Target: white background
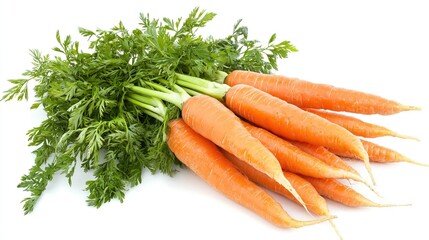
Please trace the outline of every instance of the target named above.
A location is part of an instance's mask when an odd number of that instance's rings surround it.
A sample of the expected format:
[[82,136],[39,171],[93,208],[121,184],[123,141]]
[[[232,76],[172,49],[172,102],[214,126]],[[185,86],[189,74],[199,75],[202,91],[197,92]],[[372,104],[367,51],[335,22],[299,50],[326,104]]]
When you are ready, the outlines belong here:
[[[0,92],[10,87],[6,79],[19,78],[24,70],[31,68],[31,60],[28,50],[36,48],[47,54],[55,44],[55,30],[78,37],[77,27],[108,29],[122,20],[129,28],[136,28],[140,12],[150,13],[154,17],[172,17],[186,16],[195,5],[219,14],[204,32],[220,37],[230,34],[233,25],[240,17],[249,28],[251,37],[266,41],[275,31],[280,39],[290,40],[300,51],[281,63],[279,73],[286,75],[374,93],[408,104],[424,107],[422,111],[402,113],[388,117],[370,116],[361,118],[421,138],[420,142],[390,138],[382,138],[375,141],[402,152],[417,161],[429,163],[427,151],[428,147],[429,98],[427,84],[429,76],[429,61],[428,8],[425,1],[406,0],[402,1],[248,1],[126,1],[46,1],[15,0],[0,2]],[[183,170],[172,178],[159,174],[144,173],[142,184],[128,191],[124,204],[114,200],[98,209],[86,206],[85,181],[91,177],[79,171],[75,175],[73,184],[70,188],[62,175],[52,181],[32,214],[24,216],[20,202],[27,194],[16,187],[21,177],[33,164],[33,155],[27,145],[26,131],[35,126],[44,118],[43,110],[29,111],[30,102],[1,102],[0,107],[0,239],[127,239],[131,238],[152,239],[338,239],[328,223],[297,229],[279,229],[215,191],[188,170]],[[352,209],[329,201],[331,212],[339,217],[335,221],[345,239],[429,239],[428,227],[429,201],[428,186],[429,168],[400,163],[387,165],[372,164],[378,189],[385,198],[379,198],[358,184],[353,185],[368,197],[379,202],[400,203],[412,203],[411,207],[399,207],[378,209],[364,208]],[[312,218],[297,206],[275,195],[291,215],[299,219]],[[365,170],[360,163],[351,162],[366,178]]]

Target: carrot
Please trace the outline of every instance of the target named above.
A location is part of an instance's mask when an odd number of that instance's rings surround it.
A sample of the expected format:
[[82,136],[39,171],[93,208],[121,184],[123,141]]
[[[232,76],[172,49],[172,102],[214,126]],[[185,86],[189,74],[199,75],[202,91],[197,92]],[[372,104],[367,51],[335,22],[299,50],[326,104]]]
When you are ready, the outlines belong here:
[[356,175],[360,175],[357,170],[356,170],[345,161],[344,160],[328,150],[324,147],[320,146],[316,146],[311,144],[300,142],[292,141],[288,141],[299,148],[303,151],[319,159],[329,165],[332,166],[351,172],[355,173]]
[[[322,216],[326,216],[330,215],[328,207],[324,198],[319,195],[312,185],[302,178],[295,174],[289,172],[283,171],[284,175],[292,185],[298,192],[306,204],[306,205],[311,212]],[[270,178],[266,175],[260,172],[243,161],[239,159],[225,150],[221,150],[225,157],[235,165],[240,172],[241,172],[251,180],[257,184],[286,197],[291,200],[298,203],[296,199],[282,186]]]
[[272,153],[263,146],[261,142],[250,134],[243,125],[240,119],[220,102],[214,98],[204,95],[199,95],[190,98],[184,102],[182,113],[182,118],[192,129],[201,135],[210,140],[220,147],[225,149],[244,161],[245,161],[258,170],[266,174],[290,191],[301,203],[305,207],[306,207],[299,195],[283,175],[281,167],[278,161]]
[[[304,201],[306,205],[311,212],[320,216],[330,216],[330,212],[326,201],[317,191],[310,183],[303,178],[293,173],[284,171],[284,175],[292,185],[298,192]],[[299,202],[294,198],[292,194],[282,186],[268,177],[268,176],[258,171],[252,167],[248,164],[226,151],[221,149],[222,152],[228,160],[232,162],[237,168],[241,172],[251,180],[257,184],[281,195],[299,204]],[[332,220],[329,221],[331,225],[341,240],[342,238],[336,226]]]
[[[367,152],[368,152],[370,161],[375,162],[383,163],[406,162],[422,166],[429,166],[429,164],[420,163],[415,161],[400,153],[394,150],[374,143],[366,140],[361,140]],[[345,151],[332,150],[332,152],[340,156],[355,159],[356,157],[355,155],[349,152]]]
[[394,101],[390,100],[372,94],[341,88],[335,87],[331,85],[313,83],[299,79],[276,75],[268,74],[262,74],[253,72],[236,70],[230,73],[226,78],[225,83],[231,86],[242,84],[250,85],[270,94],[280,98],[290,103],[302,108],[308,108],[325,109],[337,111],[343,111],[366,114],[375,114],[388,115],[410,110],[418,110],[418,107],[403,105]]
[[217,190],[229,198],[258,214],[279,227],[291,227],[295,228],[318,223],[333,218],[331,217],[323,217],[319,219],[307,221],[300,221],[292,218],[287,213],[270,195],[250,181],[237,170],[232,163],[227,160],[219,150],[217,146],[191,129],[182,119],[169,121],[169,129],[167,142],[169,147],[176,157],[200,177]]
[[352,188],[342,184],[335,179],[322,179],[309,177],[305,176],[304,178],[312,184],[319,193],[321,195],[327,198],[340,203],[347,206],[352,207],[381,207],[404,206],[408,204],[385,204],[377,203],[367,198],[361,194],[356,191]]
[[262,144],[271,151],[278,160],[283,170],[308,176],[319,178],[331,178],[350,179],[361,182],[367,185],[371,190],[375,191],[372,186],[359,175],[340,168],[334,167],[327,164],[319,159],[308,154],[287,141],[273,134],[262,128],[257,127],[243,121],[244,127],[256,138],[261,141]]
[[316,115],[305,111],[276,97],[250,86],[240,84],[230,88],[225,97],[226,104],[231,110],[249,121],[266,129],[282,137],[289,139],[328,147],[352,152],[358,156],[364,161],[372,180],[374,181],[369,163],[368,156],[359,139],[347,130]]
[[410,139],[419,140],[416,138],[411,136],[400,134],[382,126],[377,125],[366,122],[354,117],[332,112],[314,109],[305,109],[305,110],[315,114],[324,118],[328,120],[345,128],[355,135],[367,138],[373,138],[387,136],[397,137],[406,139]]

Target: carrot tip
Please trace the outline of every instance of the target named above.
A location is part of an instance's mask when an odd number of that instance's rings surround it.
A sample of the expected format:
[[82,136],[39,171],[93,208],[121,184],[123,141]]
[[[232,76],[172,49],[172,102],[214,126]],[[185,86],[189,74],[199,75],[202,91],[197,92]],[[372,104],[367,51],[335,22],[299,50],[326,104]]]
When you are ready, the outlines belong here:
[[403,207],[412,206],[412,204],[389,204],[377,203],[373,206],[376,207]]
[[420,141],[420,139],[416,137],[408,135],[401,134],[397,133],[393,133],[395,134],[392,136],[404,139],[408,139],[418,141]]
[[369,157],[370,156],[366,155],[363,160],[368,173],[371,179],[373,185],[375,186],[376,184],[375,178],[374,178],[370,164]]
[[366,185],[369,189],[379,197],[383,198],[383,196],[374,188],[376,187],[372,185],[368,182],[363,179],[362,180],[361,182]]
[[344,239],[340,233],[337,227],[333,221],[332,219],[330,220],[329,221],[329,222],[337,235],[338,236],[340,240],[344,240]]
[[375,188],[372,184],[367,181],[362,177],[358,174],[352,173],[348,173],[347,175],[349,179],[351,179],[359,182],[364,184],[365,185],[373,192],[377,195],[377,196],[382,197],[382,196]]
[[427,167],[429,167],[429,164],[425,163],[418,162],[411,159],[407,157],[403,157],[404,161],[405,162],[420,166]]
[[275,176],[272,178],[276,181],[289,191],[295,198],[304,208],[307,212],[311,215],[305,203],[301,197],[298,193],[292,186],[288,180],[286,179],[282,171],[281,173],[283,174],[279,175]]
[[331,215],[327,216],[324,216],[317,219],[312,220],[300,221],[296,221],[295,224],[291,225],[291,227],[296,228],[298,228],[306,226],[318,224],[327,221],[331,221],[333,219],[337,218],[337,216]]
[[402,111],[412,111],[414,110],[419,111],[423,109],[420,107],[415,106],[401,105],[401,107],[400,107]]

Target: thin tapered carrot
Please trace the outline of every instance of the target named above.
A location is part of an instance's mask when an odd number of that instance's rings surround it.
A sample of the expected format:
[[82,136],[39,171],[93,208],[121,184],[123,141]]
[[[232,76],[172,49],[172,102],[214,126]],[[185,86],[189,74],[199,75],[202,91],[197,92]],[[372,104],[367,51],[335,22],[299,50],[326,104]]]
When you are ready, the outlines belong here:
[[[301,177],[293,173],[284,171],[284,175],[292,185],[298,192],[304,201],[306,205],[311,212],[320,216],[330,216],[330,212],[326,201],[308,181]],[[261,186],[267,189],[277,193],[299,204],[299,203],[288,190],[270,178],[228,152],[222,149],[221,150],[222,152],[228,160],[232,162],[237,168],[241,172],[246,176],[252,181]],[[343,239],[336,226],[332,220],[329,221],[331,225],[341,240]]]
[[289,139],[342,150],[346,150],[352,152],[358,156],[363,160],[373,182],[374,180],[369,163],[368,156],[359,139],[347,130],[316,115],[305,111],[276,97],[250,86],[240,84],[230,88],[225,97],[226,105],[234,112],[247,120],[268,130],[282,137]]
[[[368,153],[370,161],[375,162],[384,163],[405,162],[422,166],[429,166],[428,164],[417,162],[398,152],[394,150],[374,143],[366,140],[361,139],[363,145]],[[345,151],[332,150],[332,152],[339,156],[356,159],[355,155],[349,152]]]
[[169,147],[176,157],[206,182],[229,198],[258,214],[274,224],[281,227],[291,227],[295,228],[318,223],[329,219],[332,217],[323,217],[319,219],[307,221],[300,221],[292,218],[287,213],[271,196],[249,180],[236,169],[232,163],[227,160],[216,145],[193,130],[181,119],[177,119],[169,122],[169,129],[167,142]]
[[411,136],[400,134],[389,129],[385,127],[363,121],[357,118],[338,113],[315,109],[305,109],[305,110],[315,114],[324,118],[345,128],[357,136],[368,138],[373,138],[387,136],[397,137],[406,139],[410,139],[419,140],[416,138]]
[[347,206],[352,207],[384,207],[401,206],[405,206],[409,204],[385,204],[377,203],[367,198],[352,188],[345,185],[341,183],[335,179],[325,179],[315,178],[303,176],[306,180],[310,182],[319,193],[321,195],[327,198],[340,203]]
[[270,94],[302,108],[308,108],[325,109],[337,111],[343,111],[366,114],[375,114],[388,115],[410,110],[418,110],[418,107],[404,105],[391,100],[386,99],[376,95],[347,89],[335,87],[331,85],[323,84],[318,84],[303,80],[284,76],[268,74],[263,74],[246,71],[237,70],[230,73],[227,77],[225,81],[228,85],[233,86],[240,84],[250,85]]
[[[319,195],[312,185],[302,178],[295,174],[289,172],[283,171],[284,175],[292,185],[298,192],[306,204],[306,205],[311,212],[318,215],[325,216],[330,215],[328,207],[324,198]],[[249,178],[249,179],[257,184],[282,195],[293,201],[298,203],[296,199],[282,186],[270,178],[266,175],[260,172],[243,161],[226,151],[222,149],[222,153],[226,156],[226,158],[230,161],[236,166],[239,171]]]
[[364,183],[372,190],[376,192],[372,186],[359,175],[355,173],[347,171],[343,169],[331,166],[317,158],[310,155],[300,149],[287,141],[273,134],[262,128],[257,127],[247,122],[242,122],[251,135],[260,140],[263,145],[272,152],[279,162],[283,170],[317,178],[329,178],[350,179]]
[[270,177],[282,185],[292,193],[304,207],[306,207],[299,195],[283,175],[281,167],[278,161],[272,153],[257,139],[252,136],[246,129],[239,118],[219,101],[214,98],[204,95],[199,95],[188,99],[184,104],[182,110],[182,118],[192,129],[201,135],[210,140],[220,147],[228,151]]
[[328,150],[324,147],[320,146],[316,146],[311,144],[301,142],[293,141],[288,141],[299,148],[303,151],[317,158],[331,166],[332,166],[360,175],[358,171],[345,161],[344,160]]

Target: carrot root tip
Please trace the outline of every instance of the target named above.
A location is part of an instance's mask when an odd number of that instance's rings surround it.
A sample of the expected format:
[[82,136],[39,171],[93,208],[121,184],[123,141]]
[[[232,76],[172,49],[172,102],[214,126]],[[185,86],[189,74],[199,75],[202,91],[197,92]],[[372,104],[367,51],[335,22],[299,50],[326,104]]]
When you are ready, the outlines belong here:
[[404,139],[408,139],[418,141],[420,141],[420,139],[416,137],[408,135],[401,134],[397,133],[396,134],[395,132],[394,137],[396,137]]
[[409,163],[414,164],[416,165],[425,167],[429,167],[429,164],[418,162],[413,161],[409,161]]
[[333,221],[332,219],[330,220],[329,221],[329,222],[332,227],[340,240],[344,240],[344,239],[341,234],[337,227]]
[[402,108],[404,111],[409,111],[414,110],[419,111],[423,109],[420,107],[415,106],[411,106],[403,105]]
[[330,221],[338,217],[334,215],[330,215],[328,216],[324,216],[317,219],[304,221],[298,221],[290,227],[297,228],[298,228],[306,226],[313,225],[325,222],[326,221]]
[[378,190],[376,190],[375,186],[369,183],[369,182],[362,179],[362,181],[361,182],[367,186],[371,191],[379,197],[383,198],[383,197]]
[[367,156],[369,155],[365,156],[363,160],[365,165],[365,169],[366,168],[371,180],[373,185],[374,185],[375,187],[376,183],[370,164],[369,156]]
[[295,198],[304,208],[307,212],[311,215],[305,203],[301,197],[298,193],[292,186],[282,173],[281,175],[277,175],[272,178],[279,183],[291,193]]
[[402,157],[404,162],[405,162],[416,165],[425,167],[429,167],[429,164],[427,163],[423,163],[415,161],[407,157],[403,156]]
[[376,205],[375,203],[375,207],[406,207],[411,206],[413,205],[408,203],[406,204],[389,204],[377,203]]

